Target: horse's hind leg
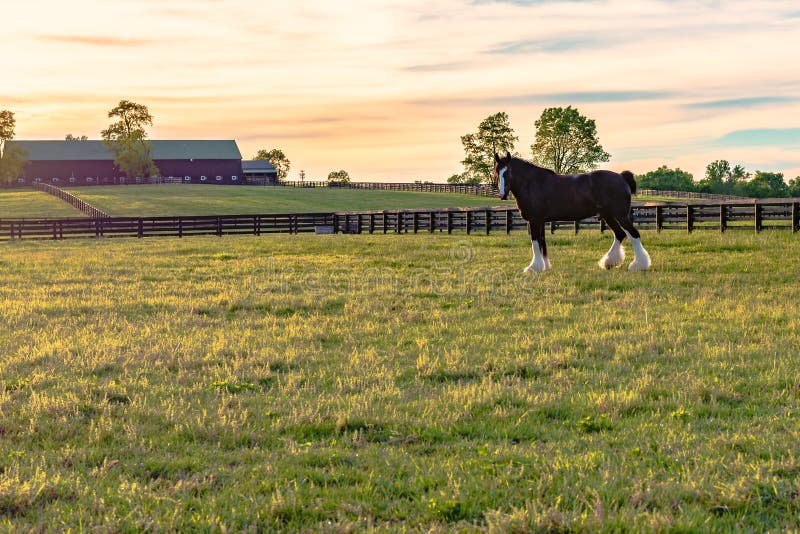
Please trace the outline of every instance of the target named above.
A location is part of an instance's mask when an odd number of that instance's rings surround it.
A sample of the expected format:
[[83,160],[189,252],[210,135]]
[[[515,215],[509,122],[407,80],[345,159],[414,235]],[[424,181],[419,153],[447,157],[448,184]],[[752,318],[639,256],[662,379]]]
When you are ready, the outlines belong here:
[[626,238],[626,233],[613,217],[601,216],[614,233],[614,240],[610,248],[604,256],[599,260],[598,265],[604,269],[608,269],[619,266],[623,263],[625,256],[625,252],[621,242]]
[[619,217],[616,219],[622,227],[625,233],[632,243],[634,251],[634,260],[629,266],[629,270],[647,270],[651,265],[651,259],[646,249],[642,246],[639,232],[633,225],[627,213],[624,217]]

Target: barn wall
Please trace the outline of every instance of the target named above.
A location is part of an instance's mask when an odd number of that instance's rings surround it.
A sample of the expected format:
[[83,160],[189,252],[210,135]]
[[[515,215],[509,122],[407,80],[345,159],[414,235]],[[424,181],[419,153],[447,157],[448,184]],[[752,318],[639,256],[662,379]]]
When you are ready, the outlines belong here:
[[[110,184],[130,182],[131,178],[121,180],[123,175],[110,160],[93,160],[73,161],[49,160],[47,161],[30,161],[26,166],[22,177],[23,183],[30,184],[37,180],[58,185],[85,185]],[[236,185],[244,183],[244,177],[240,160],[187,160],[155,160],[154,162],[159,169],[162,177],[179,177],[183,183],[195,183]]]

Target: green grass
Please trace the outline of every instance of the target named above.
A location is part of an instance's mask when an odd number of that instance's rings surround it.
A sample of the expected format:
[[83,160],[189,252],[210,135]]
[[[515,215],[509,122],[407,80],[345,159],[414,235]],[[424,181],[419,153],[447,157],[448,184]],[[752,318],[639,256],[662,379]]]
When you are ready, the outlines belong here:
[[549,240],[553,270],[533,276],[520,273],[530,258],[530,244],[522,231],[511,235],[289,236],[5,243],[0,254],[0,415],[0,524],[5,530],[232,531],[494,530],[499,531],[779,531],[796,528],[800,466],[800,318],[798,314],[800,238],[790,233],[643,233],[643,242],[654,260],[651,272],[600,271],[595,263],[610,245],[610,235],[558,233]]
[[511,201],[504,202],[497,198],[456,194],[357,190],[320,188],[312,189],[247,186],[222,186],[167,184],[164,185],[108,186],[73,188],[69,191],[113,216],[132,216],[291,213],[395,209],[514,205]]
[[20,189],[0,189],[0,219],[21,218],[43,218],[48,217],[52,218],[65,217],[85,217],[83,213],[70,205],[54,196],[39,191]]

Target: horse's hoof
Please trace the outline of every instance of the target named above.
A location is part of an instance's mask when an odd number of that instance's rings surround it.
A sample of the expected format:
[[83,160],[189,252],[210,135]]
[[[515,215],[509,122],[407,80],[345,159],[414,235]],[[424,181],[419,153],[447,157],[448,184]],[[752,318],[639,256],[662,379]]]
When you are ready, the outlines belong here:
[[533,265],[533,264],[528,266],[522,271],[525,273],[529,273],[542,272],[546,270],[546,266],[544,264],[540,265]]
[[606,270],[610,270],[614,265],[610,263],[607,259],[608,258],[602,258],[598,263],[599,267],[602,269]]
[[649,262],[638,262],[635,260],[629,265],[628,270],[631,271],[643,271],[648,270],[650,266]]

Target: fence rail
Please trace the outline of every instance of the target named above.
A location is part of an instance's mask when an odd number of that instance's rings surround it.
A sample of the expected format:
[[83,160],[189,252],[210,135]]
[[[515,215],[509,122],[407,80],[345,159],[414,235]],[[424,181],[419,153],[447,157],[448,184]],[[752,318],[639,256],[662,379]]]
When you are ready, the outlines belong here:
[[48,193],[68,203],[86,214],[93,219],[102,218],[109,218],[108,214],[92,205],[58,187],[48,184],[38,182],[34,184],[34,189]]
[[[39,239],[59,239],[85,237],[136,237],[249,234],[322,232],[331,233],[361,234],[459,232],[487,234],[527,229],[527,223],[516,208],[502,207],[464,208],[285,214],[153,217],[112,217],[49,219],[0,219],[0,240]],[[722,203],[701,205],[660,203],[632,206],[634,223],[641,229],[698,231],[747,229],[758,232],[771,229],[790,229],[794,232],[800,231],[800,199],[783,202]],[[557,230],[606,229],[603,223],[597,216],[579,221],[559,221],[548,223],[552,233]]]
[[279,187],[316,188],[322,187],[364,190],[399,191],[422,192],[451,193],[457,193],[481,196],[497,196],[498,192],[497,188],[491,185],[483,184],[461,184],[427,183],[385,182],[347,182],[301,181],[284,181],[267,185]]
[[646,189],[637,191],[636,195],[641,196],[655,196],[691,199],[722,201],[742,201],[753,200],[748,197],[698,192],[663,190],[653,190]]

